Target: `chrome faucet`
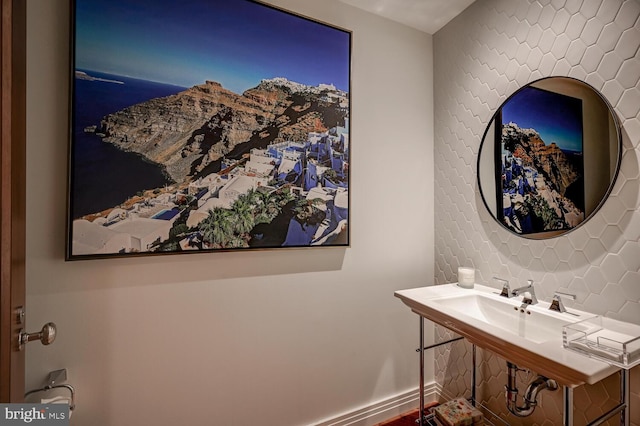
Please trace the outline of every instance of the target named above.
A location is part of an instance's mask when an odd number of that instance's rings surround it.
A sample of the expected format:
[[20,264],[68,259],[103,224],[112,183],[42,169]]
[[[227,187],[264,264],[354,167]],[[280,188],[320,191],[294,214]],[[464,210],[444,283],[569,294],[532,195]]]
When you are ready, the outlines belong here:
[[524,293],[529,293],[529,297],[523,295],[523,305],[534,305],[538,303],[537,297],[536,297],[533,285],[533,280],[528,280],[528,285],[511,290],[511,296],[518,296]]
[[549,310],[551,310],[563,313],[567,311],[562,301],[561,296],[570,298],[572,300],[576,300],[576,295],[557,291],[554,294]]

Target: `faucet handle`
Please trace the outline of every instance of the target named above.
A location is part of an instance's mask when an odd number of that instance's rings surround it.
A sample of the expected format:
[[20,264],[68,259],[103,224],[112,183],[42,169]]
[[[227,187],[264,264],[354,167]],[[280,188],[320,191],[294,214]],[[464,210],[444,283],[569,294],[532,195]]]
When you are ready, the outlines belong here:
[[508,280],[502,279],[498,277],[494,276],[493,279],[494,280],[502,283],[502,290],[500,294],[500,296],[511,298],[512,296],[511,291]]
[[556,298],[560,299],[560,296],[568,298],[574,301],[576,300],[577,296],[576,294],[567,293],[565,292],[555,291],[554,294],[553,298],[556,299]]
[[572,300],[576,300],[576,295],[574,294],[567,293],[555,291],[552,301],[550,305],[549,310],[551,310],[563,313],[567,311],[562,301],[561,297],[566,297]]

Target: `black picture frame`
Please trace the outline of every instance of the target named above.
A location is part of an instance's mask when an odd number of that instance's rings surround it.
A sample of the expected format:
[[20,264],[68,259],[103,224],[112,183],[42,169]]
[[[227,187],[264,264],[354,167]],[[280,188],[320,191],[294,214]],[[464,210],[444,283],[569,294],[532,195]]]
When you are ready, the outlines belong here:
[[253,0],[193,0],[185,3],[171,0],[76,0],[72,2],[71,96],[66,260],[147,255],[329,246],[349,246],[351,71],[352,31]]

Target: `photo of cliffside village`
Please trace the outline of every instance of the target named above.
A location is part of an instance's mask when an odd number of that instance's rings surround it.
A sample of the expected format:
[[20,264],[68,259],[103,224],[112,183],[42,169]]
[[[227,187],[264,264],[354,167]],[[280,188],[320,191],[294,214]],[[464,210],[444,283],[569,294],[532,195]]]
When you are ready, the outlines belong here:
[[521,129],[516,123],[510,122],[502,126],[501,190],[502,202],[501,221],[508,229],[523,235],[536,233],[571,229],[579,225],[585,219],[584,206],[584,185],[581,153],[565,153],[553,142],[546,144],[535,129]]
[[[311,87],[281,78],[263,80],[258,86],[239,95],[226,90],[218,83],[209,81],[176,94],[139,103],[104,117],[97,123],[83,129],[84,134],[160,165],[170,181],[163,186],[141,190],[118,205],[72,219],[72,256],[113,254],[331,245],[348,245],[349,183],[349,95],[329,84]],[[92,76],[77,72],[75,77],[87,81]],[[92,84],[110,84],[96,79]]]

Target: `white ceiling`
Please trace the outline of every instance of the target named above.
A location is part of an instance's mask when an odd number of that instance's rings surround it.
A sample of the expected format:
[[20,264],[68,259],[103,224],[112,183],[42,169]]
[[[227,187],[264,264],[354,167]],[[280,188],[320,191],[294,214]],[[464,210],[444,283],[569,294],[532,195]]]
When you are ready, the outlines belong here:
[[345,3],[392,20],[431,34],[436,32],[476,0],[339,0]]

